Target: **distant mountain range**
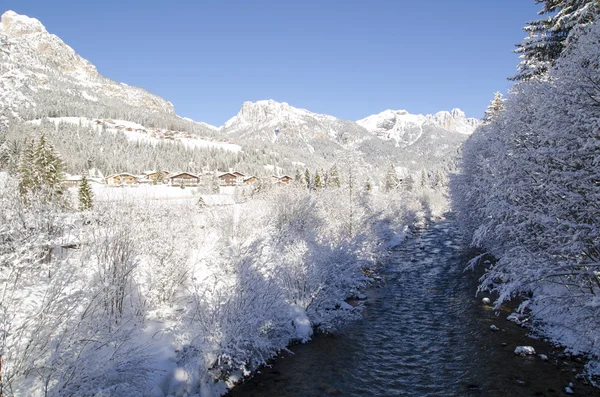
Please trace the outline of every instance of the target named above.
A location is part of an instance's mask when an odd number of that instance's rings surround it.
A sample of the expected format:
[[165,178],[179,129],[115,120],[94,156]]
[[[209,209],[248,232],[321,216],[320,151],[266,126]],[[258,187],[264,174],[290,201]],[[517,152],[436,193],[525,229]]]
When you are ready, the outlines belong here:
[[57,36],[50,34],[39,20],[7,11],[2,15],[0,25],[0,117],[27,120],[54,117],[118,118],[151,127],[159,126],[168,129],[186,131],[203,139],[234,142],[245,150],[259,150],[275,152],[292,164],[318,164],[324,166],[335,162],[340,153],[351,152],[368,163],[377,166],[393,163],[410,169],[431,168],[455,154],[458,148],[479,124],[478,120],[469,118],[459,109],[428,115],[414,115],[402,110],[390,110],[355,121],[344,120],[328,115],[318,114],[271,100],[243,103],[239,113],[219,128],[177,116],[170,102],[143,89],[116,82],[102,76],[91,63],[80,56]]

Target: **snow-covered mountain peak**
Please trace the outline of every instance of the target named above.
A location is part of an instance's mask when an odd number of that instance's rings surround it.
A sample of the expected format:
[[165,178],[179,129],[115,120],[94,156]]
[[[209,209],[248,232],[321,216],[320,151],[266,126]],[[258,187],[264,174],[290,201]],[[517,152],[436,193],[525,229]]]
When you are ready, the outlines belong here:
[[353,122],[338,119],[332,116],[314,113],[304,109],[294,107],[285,102],[278,102],[270,99],[253,102],[244,102],[238,114],[227,121],[220,130],[233,137],[248,138],[254,140],[266,141],[283,143],[288,146],[307,147],[310,152],[314,151],[312,144],[316,141],[322,142],[331,141],[344,145],[364,138],[369,135],[367,131]]
[[2,30],[9,34],[14,36],[35,33],[45,33],[46,30],[42,23],[38,20],[27,16],[18,14],[11,10],[4,13],[0,18],[0,23],[2,27]]
[[[0,19],[0,107],[15,111],[22,107],[36,107],[40,98],[49,98],[54,95],[56,101],[59,93],[76,101],[104,102],[100,98],[119,101],[133,107],[140,107],[174,113],[173,107],[171,103],[138,87],[132,87],[112,81],[100,75],[92,63],[80,56],[57,36],[48,32],[39,20],[18,14],[13,11],[6,11]],[[50,95],[43,95],[44,91]]]
[[405,110],[386,110],[378,114],[372,115],[356,122],[357,123],[382,139],[389,140],[395,140],[399,146],[407,146],[411,145],[419,139],[423,131],[423,125],[433,125],[454,132],[466,134],[472,133],[479,123],[476,119],[468,119],[460,109],[456,108],[451,111],[443,111],[430,115],[412,114]]
[[228,129],[228,128],[244,126],[250,124],[254,125],[269,124],[276,125],[284,121],[289,122],[297,122],[305,117],[316,116],[320,116],[303,109],[295,108],[284,102],[278,102],[270,99],[253,102],[248,101],[243,103],[241,108],[237,115],[230,119],[224,124],[223,128]]
[[431,116],[428,116],[428,122],[450,131],[466,134],[471,134],[479,124],[479,120],[472,118],[467,118],[464,112],[457,108],[453,108],[450,112],[446,111],[440,111]]

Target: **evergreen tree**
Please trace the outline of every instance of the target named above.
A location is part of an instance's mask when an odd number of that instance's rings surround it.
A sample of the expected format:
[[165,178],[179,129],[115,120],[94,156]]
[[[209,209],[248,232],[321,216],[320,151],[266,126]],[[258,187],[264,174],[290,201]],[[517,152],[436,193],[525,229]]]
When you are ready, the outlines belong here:
[[79,205],[79,209],[82,211],[91,210],[93,207],[93,193],[90,185],[88,180],[86,176],[83,176],[80,185],[78,193]]
[[336,165],[334,164],[330,169],[328,175],[329,173],[327,180],[327,186],[329,187],[333,187],[337,188],[341,187],[339,172]]
[[322,189],[323,187],[323,185],[319,171],[318,170],[315,172],[314,183],[314,188],[317,189]]
[[538,14],[548,16],[528,23],[524,30],[528,36],[517,46],[516,53],[520,54],[521,62],[517,69],[517,74],[510,79],[515,80],[527,80],[536,76],[544,75],[552,64],[561,54],[565,47],[569,32],[576,26],[588,24],[596,20],[600,12],[600,6],[598,0],[535,0],[536,3],[543,3],[543,8]]
[[24,196],[30,192],[34,189],[34,178],[33,174],[34,162],[34,158],[35,148],[33,140],[26,140],[23,148],[21,152],[20,160],[18,170],[19,185],[19,189],[20,193]]
[[303,178],[302,177],[301,172],[297,169],[296,168],[295,178],[294,176],[294,181],[297,183],[301,183]]
[[306,168],[304,178],[305,176],[305,182],[308,189],[311,189],[312,185],[311,182],[311,178],[310,173],[308,169],[307,170]]
[[397,174],[396,170],[393,165],[390,165],[390,167],[386,175],[385,182],[385,191],[388,192],[392,191],[398,188],[400,182],[398,177]]
[[51,195],[61,195],[64,189],[64,180],[63,163],[60,157],[56,152],[51,142],[43,134],[39,140],[34,154],[33,165],[34,174],[33,172],[34,188],[40,188],[45,187],[49,189]]
[[18,172],[19,176],[19,189],[22,195],[43,190],[47,192],[50,200],[63,194],[64,188],[64,179],[63,164],[62,160],[51,144],[43,134],[39,140],[36,147],[34,141],[27,142],[22,152],[21,159]]
[[165,175],[161,168],[159,167],[158,167],[156,172],[156,176],[154,180],[154,184],[156,185],[159,184],[163,184],[165,179]]
[[429,180],[427,172],[425,169],[422,169],[421,172],[421,185],[420,183],[421,188],[427,187],[429,184]]
[[500,92],[496,92],[493,99],[490,103],[485,111],[484,116],[482,120],[484,124],[488,124],[498,117],[501,112],[502,112],[504,108],[504,104],[505,100]]

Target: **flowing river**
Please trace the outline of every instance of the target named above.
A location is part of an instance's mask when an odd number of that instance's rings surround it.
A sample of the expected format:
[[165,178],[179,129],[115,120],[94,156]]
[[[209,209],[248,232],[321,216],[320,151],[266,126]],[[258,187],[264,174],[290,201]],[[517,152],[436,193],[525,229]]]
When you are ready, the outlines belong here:
[[[474,297],[478,277],[471,272],[462,272],[469,258],[459,245],[456,228],[450,219],[437,223],[404,243],[401,248],[393,252],[392,261],[383,273],[382,283],[369,289],[362,319],[348,324],[336,334],[316,337],[307,344],[292,347],[293,355],[284,354],[276,359],[272,366],[263,368],[254,376],[230,392],[230,396],[348,396],[562,396],[569,382],[573,382],[574,395],[584,396],[599,395],[598,390],[585,385],[574,377],[583,367],[578,361],[558,358],[559,352],[543,341],[527,337],[528,331],[505,320],[510,311],[495,312],[481,302],[481,296]],[[513,352],[517,345],[529,345],[551,358],[545,362],[538,356],[518,357]],[[491,323],[502,329],[494,333],[490,328]]]

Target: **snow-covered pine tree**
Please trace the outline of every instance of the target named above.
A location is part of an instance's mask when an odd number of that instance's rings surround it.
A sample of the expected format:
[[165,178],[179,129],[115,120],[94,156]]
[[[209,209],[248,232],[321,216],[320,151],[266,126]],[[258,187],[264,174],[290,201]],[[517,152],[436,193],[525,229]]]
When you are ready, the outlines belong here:
[[26,140],[24,143],[23,148],[21,152],[18,170],[19,188],[21,195],[25,196],[34,189],[34,178],[33,174],[34,162],[34,158],[35,148],[33,140]]
[[88,180],[86,176],[83,176],[81,182],[78,193],[79,205],[79,209],[82,211],[91,210],[93,207],[93,193],[90,185]]
[[314,180],[314,188],[317,189],[321,189],[323,188],[323,184],[319,170],[316,170]]
[[427,187],[429,184],[429,180],[427,172],[425,169],[422,169],[421,172],[421,185],[420,183],[421,188]]
[[389,168],[385,178],[385,190],[386,192],[390,192],[396,189],[399,185],[399,180],[395,167],[391,164]]
[[157,171],[156,177],[154,181],[154,184],[157,185],[163,184],[165,179],[165,175],[163,171],[160,167],[158,167],[156,173]]
[[565,41],[569,33],[575,26],[588,24],[596,20],[600,12],[600,2],[596,0],[535,0],[536,3],[543,3],[543,9],[537,14],[549,16],[530,22],[522,29],[527,33],[527,37],[517,45],[516,53],[520,54],[521,61],[517,69],[517,74],[510,79],[515,80],[527,80],[533,77],[544,75],[552,64],[560,55],[565,47]]
[[327,179],[327,187],[334,187],[338,188],[342,186],[341,185],[339,173],[337,166],[334,164],[329,170],[328,176]]
[[306,185],[308,189],[311,189],[312,185],[311,182],[311,178],[310,173],[308,169],[305,170],[305,174],[304,176]]
[[34,153],[33,164],[33,182],[35,190],[43,187],[49,189],[49,195],[53,197],[62,195],[64,188],[64,179],[63,162],[60,156],[55,150],[51,142],[43,134],[39,139],[37,146]]
[[502,112],[504,108],[504,104],[505,100],[500,92],[494,93],[494,97],[491,101],[484,113],[484,116],[482,120],[483,124],[488,124],[496,118]]

